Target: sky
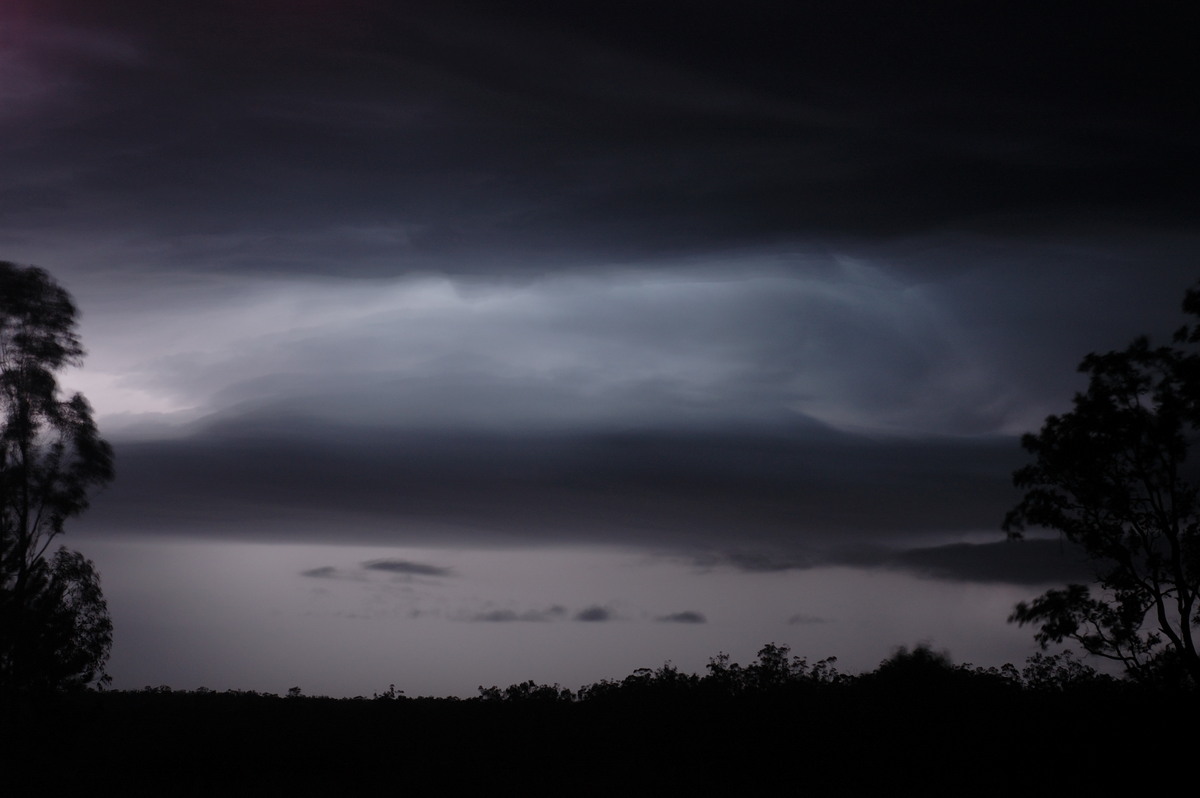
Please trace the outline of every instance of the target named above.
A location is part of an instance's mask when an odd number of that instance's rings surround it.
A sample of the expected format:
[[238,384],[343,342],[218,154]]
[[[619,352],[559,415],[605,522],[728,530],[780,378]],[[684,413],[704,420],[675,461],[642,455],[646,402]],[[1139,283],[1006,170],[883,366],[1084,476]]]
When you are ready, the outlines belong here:
[[1013,604],[1088,572],[1052,533],[1009,544],[999,526],[1017,497],[1010,474],[1025,461],[1018,438],[1070,404],[1082,356],[1176,329],[1183,292],[1200,277],[1200,178],[1197,15],[1187,4],[778,2],[491,2],[348,0],[201,2],[0,0],[0,259],[44,267],[75,296],[88,361],[61,381],[86,395],[116,453],[117,477],[62,539],[97,562],[115,626],[112,684],[367,696],[393,685],[411,695],[460,695],[528,679],[573,687],[669,662],[696,673],[720,651],[745,664],[768,641],[856,672],[921,641],[980,666],[1019,662],[1036,650],[1031,631],[1005,623]]

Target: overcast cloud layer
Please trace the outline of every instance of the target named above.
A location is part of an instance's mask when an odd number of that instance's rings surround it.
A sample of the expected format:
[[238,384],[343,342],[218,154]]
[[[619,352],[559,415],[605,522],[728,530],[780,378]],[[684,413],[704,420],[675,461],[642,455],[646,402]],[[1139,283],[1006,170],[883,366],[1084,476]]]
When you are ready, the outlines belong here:
[[[941,578],[1024,583],[1077,571],[1073,560],[1035,566],[1033,554],[957,545],[997,541],[1021,434],[1068,405],[1081,355],[1177,327],[1181,295],[1197,276],[1199,174],[1194,11],[1185,4],[1139,6],[832,3],[521,3],[520,12],[487,2],[5,2],[0,18],[0,258],[47,267],[79,300],[90,361],[67,381],[90,397],[118,450],[120,479],[84,521],[92,529],[262,540],[520,545],[619,543],[758,570],[832,563],[900,567]],[[520,620],[549,610],[482,610],[480,620]],[[704,614],[688,608],[659,616],[682,625],[704,622]],[[570,610],[581,620],[605,620],[599,605]]]
[[[856,248],[896,238],[953,232],[1000,235],[1092,232],[1119,224],[1168,228],[1191,224],[1196,209],[1195,108],[1185,76],[1197,70],[1192,13],[1181,4],[1103,12],[1086,3],[983,9],[950,2],[914,9],[882,3],[741,3],[736,10],[706,3],[521,3],[520,10],[473,2],[205,3],[182,8],[151,2],[10,3],[5,13],[5,215],[17,238],[50,225],[65,239],[120,247],[138,262],[234,271],[389,275],[416,266],[465,274],[534,273],[612,261],[837,244]],[[917,263],[909,271],[937,274],[945,265]]]

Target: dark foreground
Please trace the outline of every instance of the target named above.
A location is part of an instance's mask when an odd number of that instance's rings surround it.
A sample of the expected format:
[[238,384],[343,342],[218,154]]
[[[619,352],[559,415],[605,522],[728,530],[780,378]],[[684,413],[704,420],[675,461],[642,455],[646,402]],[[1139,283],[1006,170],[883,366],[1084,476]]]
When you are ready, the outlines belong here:
[[1193,692],[1131,685],[1059,672],[1039,681],[1000,671],[971,671],[931,661],[851,678],[785,659],[713,670],[704,679],[665,668],[587,687],[576,693],[531,683],[486,691],[469,700],[377,696],[371,699],[339,699],[198,691],[97,692],[11,702],[0,724],[0,784],[4,795],[458,795],[495,793],[559,795],[753,795],[766,790],[793,795],[1104,795],[1128,787],[1155,792],[1176,774],[1191,782],[1196,753],[1195,721],[1200,703]]

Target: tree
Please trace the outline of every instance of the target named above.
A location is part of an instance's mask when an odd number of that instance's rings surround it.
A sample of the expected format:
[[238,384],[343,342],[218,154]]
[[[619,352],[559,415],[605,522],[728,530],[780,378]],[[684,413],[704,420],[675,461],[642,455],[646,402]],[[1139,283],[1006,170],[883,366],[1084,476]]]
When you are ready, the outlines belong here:
[[55,374],[63,369],[81,363],[84,353],[76,331],[76,309],[70,295],[43,270],[0,261],[0,557],[0,689],[26,691],[85,684],[102,676],[111,643],[112,627],[93,564],[78,553],[62,548],[48,555],[52,541],[64,532],[65,522],[89,507],[89,492],[112,480],[112,447],[99,436],[90,407],[80,393],[63,399]]
[[[1123,350],[1087,356],[1078,368],[1089,377],[1086,391],[1075,395],[1071,412],[1047,418],[1039,434],[1026,434],[1021,442],[1034,461],[1014,473],[1014,484],[1025,492],[1021,502],[1006,516],[1004,527],[1010,538],[1019,539],[1029,525],[1056,530],[1085,553],[1094,570],[1094,585],[1071,584],[1017,605],[1009,620],[1038,627],[1035,639],[1043,646],[1073,639],[1091,654],[1123,663],[1129,675],[1141,679],[1172,672],[1200,686],[1200,663],[1194,635],[1200,591],[1200,475],[1187,457],[1200,429],[1200,356],[1193,345],[1200,342],[1200,325],[1184,326],[1176,333],[1172,345],[1154,346],[1143,336]],[[1200,288],[1188,290],[1183,306],[1186,313],[1200,316]]]

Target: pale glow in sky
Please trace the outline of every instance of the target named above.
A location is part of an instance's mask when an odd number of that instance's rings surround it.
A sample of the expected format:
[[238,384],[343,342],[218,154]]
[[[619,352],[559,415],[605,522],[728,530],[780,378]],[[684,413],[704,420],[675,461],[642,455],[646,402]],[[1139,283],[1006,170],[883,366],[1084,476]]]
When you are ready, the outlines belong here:
[[[767,420],[801,414],[846,429],[900,432],[945,431],[944,406],[974,407],[981,417],[1003,412],[1006,392],[976,364],[984,354],[965,349],[965,330],[917,286],[904,286],[864,262],[842,259],[810,277],[782,271],[777,261],[749,260],[663,274],[629,271],[621,276],[561,276],[514,284],[431,276],[369,281],[242,281],[206,292],[185,279],[177,289],[155,285],[145,305],[122,307],[119,326],[111,316],[92,324],[90,314],[105,311],[103,297],[81,292],[88,366],[63,380],[68,389],[82,390],[115,434],[148,421],[173,425],[270,401],[282,401],[318,417],[397,426],[546,426]],[[484,388],[520,393],[507,400],[488,395]]]
[[[350,696],[382,691],[393,683],[411,695],[474,695],[479,684],[503,686],[528,679],[574,688],[605,678],[621,679],[639,667],[657,667],[668,659],[685,671],[702,673],[708,659],[723,650],[745,665],[765,642],[787,644],[811,661],[833,655],[844,672],[871,670],[898,646],[923,642],[950,649],[957,661],[1020,662],[1034,650],[1027,631],[995,623],[1027,590],[918,579],[906,574],[837,568],[747,574],[730,569],[701,567],[678,558],[592,548],[548,548],[503,550],[247,544],[138,539],[77,540],[99,568],[117,632],[110,668],[116,689],[156,686],[169,673],[173,688],[251,689],[282,694],[296,684],[310,694]],[[449,570],[446,576],[389,573],[361,568],[364,563],[382,560],[426,564]],[[600,608],[608,612],[607,620],[579,621],[579,613]],[[687,611],[704,617],[703,623],[661,620]],[[305,570],[336,568],[338,576],[304,576]],[[930,618],[937,618],[937,636],[930,636]],[[138,639],[138,649],[121,642]]]

